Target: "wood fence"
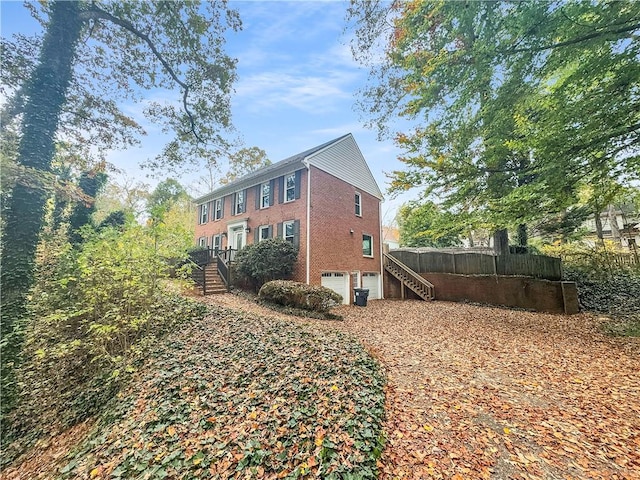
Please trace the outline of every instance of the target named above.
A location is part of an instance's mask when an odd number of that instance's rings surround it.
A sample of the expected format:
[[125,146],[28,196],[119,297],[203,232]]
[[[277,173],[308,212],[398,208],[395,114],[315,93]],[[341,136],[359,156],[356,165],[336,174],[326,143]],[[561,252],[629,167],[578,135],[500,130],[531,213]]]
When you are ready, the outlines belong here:
[[617,269],[640,269],[640,254],[637,252],[630,253],[600,252],[588,252],[571,253],[563,255],[562,259],[568,265],[579,265],[588,266],[597,270],[607,270],[614,271]]
[[480,253],[450,253],[433,251],[419,252],[421,251],[399,249],[390,251],[391,255],[415,271],[421,273],[447,273],[471,275],[514,275],[555,280],[560,280],[562,276],[561,260],[559,258],[540,255],[524,254],[493,255]]

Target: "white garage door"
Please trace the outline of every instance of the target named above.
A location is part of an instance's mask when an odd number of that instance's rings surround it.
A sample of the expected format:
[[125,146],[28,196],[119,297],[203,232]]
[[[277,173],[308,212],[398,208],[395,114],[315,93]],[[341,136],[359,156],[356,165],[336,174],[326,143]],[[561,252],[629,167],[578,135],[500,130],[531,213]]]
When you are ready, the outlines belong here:
[[362,287],[369,290],[368,299],[380,299],[379,286],[379,275],[376,273],[363,273],[362,280]]
[[335,272],[326,272],[322,273],[321,284],[324,287],[326,287],[338,293],[343,296],[343,303],[348,304],[350,297],[348,294],[348,277],[345,273]]

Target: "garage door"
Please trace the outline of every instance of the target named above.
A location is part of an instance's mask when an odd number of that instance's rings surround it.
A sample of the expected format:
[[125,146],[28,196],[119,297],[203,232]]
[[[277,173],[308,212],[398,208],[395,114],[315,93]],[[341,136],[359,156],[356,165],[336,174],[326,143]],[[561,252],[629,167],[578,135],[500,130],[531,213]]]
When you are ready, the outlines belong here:
[[322,274],[321,285],[330,289],[343,296],[343,303],[348,304],[350,296],[348,294],[348,277],[345,273],[335,272],[326,272]]
[[363,273],[362,280],[362,287],[369,290],[368,299],[380,299],[379,284],[379,274],[375,273]]

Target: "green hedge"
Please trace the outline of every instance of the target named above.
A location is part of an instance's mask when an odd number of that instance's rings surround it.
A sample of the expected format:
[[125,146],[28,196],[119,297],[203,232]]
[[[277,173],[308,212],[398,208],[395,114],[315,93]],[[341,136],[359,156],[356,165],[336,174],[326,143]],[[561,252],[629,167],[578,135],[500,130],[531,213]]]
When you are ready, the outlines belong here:
[[247,246],[238,252],[235,258],[235,274],[239,276],[240,283],[250,283],[257,291],[265,282],[290,278],[294,271],[298,255],[298,249],[291,243],[278,238],[265,240]]

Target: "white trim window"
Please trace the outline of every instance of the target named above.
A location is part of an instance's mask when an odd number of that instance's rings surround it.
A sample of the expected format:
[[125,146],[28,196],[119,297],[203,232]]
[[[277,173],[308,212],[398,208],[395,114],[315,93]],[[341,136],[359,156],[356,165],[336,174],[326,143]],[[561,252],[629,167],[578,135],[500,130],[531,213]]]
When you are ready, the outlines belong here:
[[356,192],[355,195],[355,215],[361,217],[362,215],[362,199],[361,194]]
[[294,243],[295,233],[295,221],[286,221],[288,222],[283,222],[283,238],[284,240],[289,242]]
[[363,256],[368,257],[373,257],[373,235],[363,234],[362,238],[363,248]]
[[220,220],[222,217],[222,199],[220,198],[213,201],[213,220]]
[[270,238],[271,236],[271,227],[268,225],[264,225],[259,227],[258,240],[259,242]]
[[215,250],[220,250],[221,248],[221,244],[222,238],[221,234],[217,234],[212,236],[212,248]]
[[207,237],[203,236],[204,237],[199,237],[198,242],[198,246],[201,247],[207,247]]
[[285,177],[285,197],[284,202],[288,202],[292,201],[296,199],[296,174],[294,173]]
[[236,192],[235,196],[234,211],[234,215],[238,215],[244,213],[245,191],[243,190]]
[[270,207],[271,189],[271,185],[269,181],[265,183],[261,184],[260,193],[260,208],[262,209]]
[[208,217],[208,203],[203,203],[205,204],[200,205],[200,213],[199,224],[203,224],[207,223]]

